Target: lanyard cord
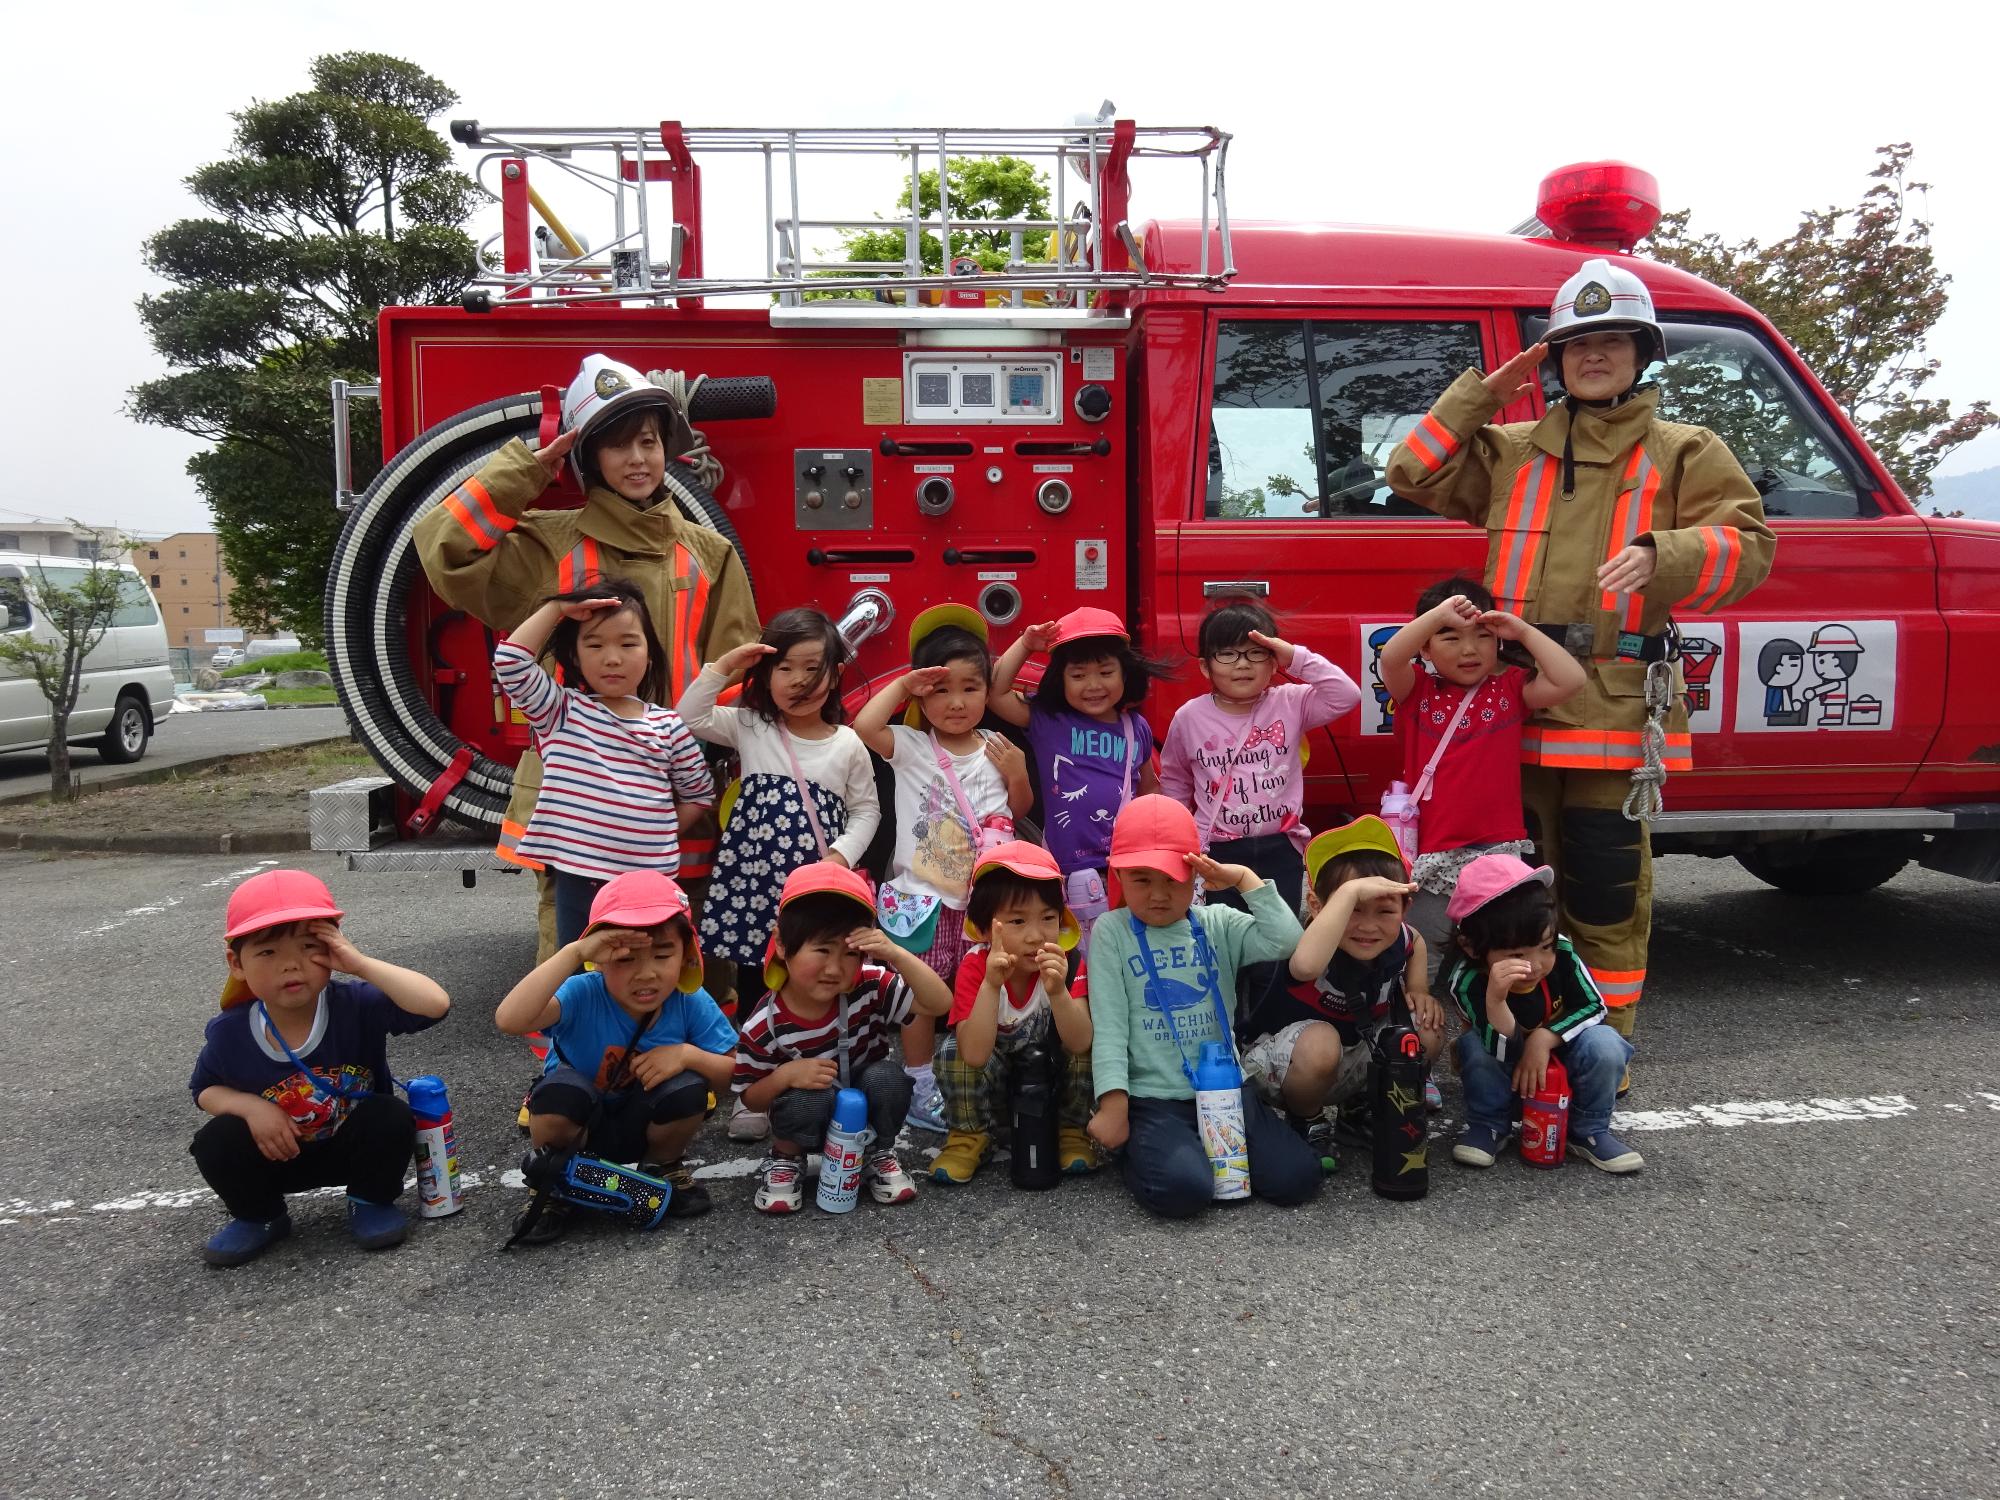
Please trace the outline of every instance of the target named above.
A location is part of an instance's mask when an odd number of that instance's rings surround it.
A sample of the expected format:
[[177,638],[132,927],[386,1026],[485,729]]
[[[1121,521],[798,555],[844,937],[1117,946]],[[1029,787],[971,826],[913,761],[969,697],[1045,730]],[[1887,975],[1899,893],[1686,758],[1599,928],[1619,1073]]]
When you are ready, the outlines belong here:
[[[1192,908],[1187,917],[1192,933],[1196,958],[1202,967],[1204,986],[1214,1006],[1223,1037],[1234,1053],[1234,1040],[1231,1025],[1221,997],[1218,970],[1202,924]],[[1157,963],[1148,941],[1146,925],[1134,914],[1130,919],[1150,986],[1157,986],[1159,982]],[[1182,1070],[1191,1088],[1196,1086],[1196,1078],[1172,1017],[1172,1008],[1161,994],[1160,999],[1161,1012],[1179,1056]]]
[[[261,1023],[305,1079],[308,1087],[316,1097],[326,1092],[341,1100],[351,1101],[365,1097],[374,1090],[349,1087],[337,1074],[330,1079],[323,1079],[316,1075],[285,1039],[271,1019],[263,1001],[259,999],[256,1004],[256,1013]],[[401,1086],[401,1082],[391,1075],[389,1079],[392,1085]],[[328,1004],[323,990],[321,1004]]]

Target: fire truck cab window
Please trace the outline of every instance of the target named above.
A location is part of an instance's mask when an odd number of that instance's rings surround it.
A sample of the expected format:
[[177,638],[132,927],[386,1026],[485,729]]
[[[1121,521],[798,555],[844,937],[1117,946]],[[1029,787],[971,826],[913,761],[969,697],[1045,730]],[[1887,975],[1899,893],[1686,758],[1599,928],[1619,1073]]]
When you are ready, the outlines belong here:
[[1469,322],[1409,322],[1378,320],[1286,322],[1225,321],[1218,334],[1204,515],[1211,518],[1427,516],[1431,513],[1393,496],[1381,477],[1397,444],[1459,371],[1482,361],[1478,326]]
[[[1858,518],[1880,513],[1859,464],[1771,349],[1752,330],[1731,324],[1664,323],[1668,356],[1648,372],[1661,388],[1660,418],[1709,428],[1727,444],[1761,493],[1767,517]],[[1543,320],[1529,318],[1523,337],[1537,337]]]

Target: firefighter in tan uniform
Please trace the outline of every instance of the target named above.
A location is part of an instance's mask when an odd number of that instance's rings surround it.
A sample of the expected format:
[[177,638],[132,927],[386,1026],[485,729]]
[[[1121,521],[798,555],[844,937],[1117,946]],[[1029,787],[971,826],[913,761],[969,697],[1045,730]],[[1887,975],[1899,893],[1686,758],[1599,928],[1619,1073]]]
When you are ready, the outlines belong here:
[[[670,705],[706,662],[758,636],[759,626],[747,573],[732,545],[720,535],[686,522],[664,490],[665,463],[694,442],[679,405],[637,370],[596,353],[587,357],[564,397],[561,435],[538,452],[513,439],[417,524],[414,539],[427,576],[439,597],[505,635],[552,594],[588,586],[607,576],[628,578],[643,590],[658,635],[669,657]],[[540,947],[544,959],[554,952],[553,887],[539,863],[516,854],[541,786],[541,762],[532,747],[521,754],[497,855],[538,872]],[[715,837],[712,823],[683,830],[681,880],[696,900],[706,880]],[[527,509],[557,477],[567,455],[587,496],[582,509]]]
[[[1465,371],[1397,449],[1386,475],[1396,493],[1438,512],[1488,529],[1486,579],[1500,609],[1516,613],[1548,633],[1585,663],[1589,676],[1583,692],[1534,716],[1524,733],[1523,791],[1530,831],[1557,872],[1562,926],[1598,984],[1615,1028],[1630,1038],[1646,977],[1652,886],[1647,796],[1667,773],[1692,767],[1687,711],[1669,616],[1673,609],[1711,612],[1743,598],[1768,576],[1776,546],[1755,487],[1724,443],[1708,430],[1658,419],[1659,391],[1637,379],[1665,350],[1648,291],[1635,275],[1602,258],[1585,262],[1558,293],[1545,339],[1486,376]],[[1534,368],[1546,356],[1558,364],[1567,398],[1536,423],[1487,425],[1500,409],[1528,392]],[[1655,689],[1655,755],[1646,754],[1649,672]]]

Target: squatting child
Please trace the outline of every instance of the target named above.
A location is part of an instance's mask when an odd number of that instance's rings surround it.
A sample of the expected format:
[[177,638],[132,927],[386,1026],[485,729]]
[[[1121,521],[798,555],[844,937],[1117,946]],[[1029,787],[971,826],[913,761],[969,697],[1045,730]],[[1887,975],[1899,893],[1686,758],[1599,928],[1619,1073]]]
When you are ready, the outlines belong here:
[[1541,1088],[1551,1056],[1562,1060],[1571,1093],[1569,1152],[1610,1173],[1639,1171],[1644,1159],[1609,1130],[1617,1086],[1633,1047],[1607,1023],[1603,998],[1568,938],[1558,933],[1551,867],[1530,867],[1513,855],[1489,854],[1472,861],[1460,874],[1450,906],[1454,951],[1440,978],[1468,1025],[1456,1043],[1456,1059],[1464,1087],[1468,1122],[1453,1149],[1454,1160],[1469,1167],[1491,1167],[1520,1113],[1520,1100]]
[[1080,935],[1076,919],[1064,906],[1062,872],[1051,852],[1023,841],[1001,845],[980,856],[975,866],[965,920],[967,934],[977,941],[960,964],[946,1037],[936,1050],[936,1077],[945,1102],[949,1138],[933,1164],[932,1179],[959,1185],[970,1181],[990,1151],[996,1123],[1004,1121],[1010,1089],[1022,1067],[1042,1065],[1061,1072],[1058,1161],[1067,1174],[1093,1171],[1098,1160],[1085,1131],[1093,1100],[1090,1070],[1092,1027],[1087,1002],[1072,993],[1067,978],[1068,958]]
[[[527,1097],[530,1140],[535,1147],[580,1148],[612,1162],[640,1162],[642,1169],[673,1184],[667,1213],[675,1218],[699,1215],[712,1206],[707,1189],[693,1179],[683,1154],[704,1119],[710,1091],[725,1088],[732,1074],[735,1031],[702,986],[702,962],[686,895],[673,879],[653,871],[631,871],[605,882],[591,903],[584,933],[530,972],[505,996],[494,1016],[499,1030],[516,1036],[543,1030],[552,1045],[543,1075]],[[542,1245],[560,1236],[568,1226],[569,1205],[551,1198],[536,1218],[528,1208],[516,1222],[516,1242]]]
[[[1204,1042],[1232,1043],[1238,971],[1246,962],[1284,960],[1303,934],[1279,892],[1245,865],[1223,865],[1198,853],[1198,833],[1190,810],[1166,796],[1136,797],[1117,818],[1107,859],[1122,888],[1123,904],[1096,920],[1090,942],[1092,1069],[1098,1104],[1088,1132],[1106,1150],[1123,1150],[1124,1181],[1144,1208],[1166,1217],[1192,1217],[1211,1203],[1215,1177],[1196,1124],[1194,1069]],[[1251,1188],[1256,1195],[1281,1206],[1303,1203],[1319,1191],[1322,1173],[1315,1152],[1248,1083],[1242,1094]],[[1192,908],[1196,875],[1212,890],[1235,891],[1247,909]]]
[[434,980],[363,954],[338,926],[343,916],[323,882],[301,870],[264,871],[238,885],[227,904],[225,938],[229,976],[219,1015],[210,1021],[189,1085],[196,1104],[212,1117],[189,1147],[199,1170],[231,1216],[203,1247],[202,1259],[219,1268],[243,1264],[291,1232],[285,1197],[318,1187],[345,1187],[349,1228],[363,1249],[384,1249],[405,1239],[409,1220],[396,1205],[416,1143],[410,1107],[395,1095],[386,1057],[386,1036],[421,1031],[445,1017],[450,999]]
[[748,1110],[770,1116],[771,1142],[752,1204],[761,1212],[786,1215],[801,1207],[804,1156],[823,1141],[840,1088],[853,1087],[865,1093],[873,1139],[863,1174],[872,1199],[885,1205],[909,1202],[917,1193],[893,1146],[910,1103],[912,1082],[892,1056],[892,1035],[916,1015],[934,1019],[950,1011],[951,991],[920,957],[899,946],[875,925],[874,893],[865,875],[832,862],[817,862],[796,868],[785,881],[765,962],[766,997],[745,1024],[737,1043],[732,1087]]
[[1366,1088],[1373,1038],[1405,1002],[1424,1040],[1427,1058],[1433,1062],[1443,1047],[1444,1015],[1427,982],[1425,943],[1404,919],[1412,888],[1392,831],[1379,817],[1366,816],[1316,836],[1306,849],[1309,923],[1288,964],[1287,983],[1266,988],[1239,1021],[1245,1074],[1264,1098],[1301,1123],[1324,1163],[1333,1159],[1332,1130],[1336,1114],[1352,1137],[1367,1135]]

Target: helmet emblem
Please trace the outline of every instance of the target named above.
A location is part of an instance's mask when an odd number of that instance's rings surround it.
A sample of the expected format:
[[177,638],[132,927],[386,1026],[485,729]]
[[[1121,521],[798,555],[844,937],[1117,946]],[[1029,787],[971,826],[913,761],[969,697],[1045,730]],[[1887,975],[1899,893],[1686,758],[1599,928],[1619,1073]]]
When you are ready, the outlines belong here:
[[594,389],[599,397],[608,399],[619,392],[630,388],[629,383],[617,369],[607,368],[600,371],[594,380]]
[[1577,315],[1583,317],[1595,317],[1610,311],[1612,303],[1611,295],[1606,287],[1600,283],[1593,281],[1586,284],[1577,294],[1574,301],[1574,308]]

